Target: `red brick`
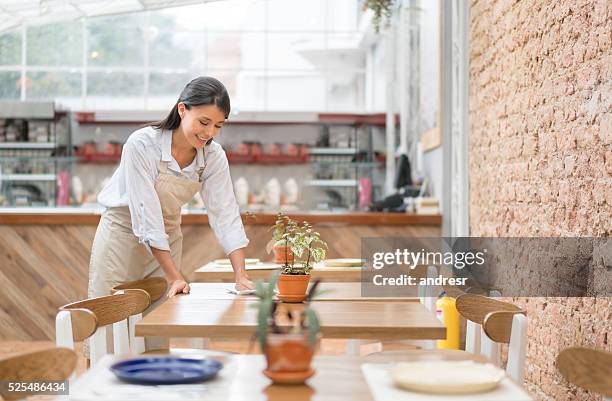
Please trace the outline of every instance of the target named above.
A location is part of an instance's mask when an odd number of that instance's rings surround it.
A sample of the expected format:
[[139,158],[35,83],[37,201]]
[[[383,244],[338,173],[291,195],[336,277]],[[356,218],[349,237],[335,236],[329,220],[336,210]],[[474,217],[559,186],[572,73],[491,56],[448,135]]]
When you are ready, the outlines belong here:
[[[470,57],[470,117],[472,130],[470,134],[470,229],[476,235],[612,236],[612,146],[611,129],[612,91],[611,13],[609,0],[562,0],[554,2],[520,1],[509,7],[504,0],[472,2]],[[612,350],[610,335],[612,331],[612,302],[608,299],[517,299],[513,301],[527,307],[530,323],[527,358],[528,367],[525,388],[538,400],[597,400],[601,398],[568,384],[556,370],[554,362],[560,350],[570,346],[581,345]]]

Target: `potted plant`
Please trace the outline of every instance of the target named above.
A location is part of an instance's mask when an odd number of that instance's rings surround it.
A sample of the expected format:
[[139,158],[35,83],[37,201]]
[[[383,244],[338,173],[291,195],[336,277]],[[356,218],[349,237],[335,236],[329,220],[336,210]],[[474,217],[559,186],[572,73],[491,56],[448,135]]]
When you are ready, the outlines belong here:
[[316,290],[319,281],[315,281],[307,297],[305,306],[298,308],[283,304],[274,298],[276,284],[279,276],[278,272],[272,275],[268,283],[256,282],[256,295],[260,301],[256,306],[258,310],[256,335],[261,349],[265,356],[267,364],[264,374],[276,383],[291,384],[302,383],[316,372],[311,367],[312,358],[317,348],[320,336],[320,325],[317,315],[309,306],[309,302]]
[[392,15],[392,11],[394,6],[394,0],[365,0],[363,3],[363,10],[371,9],[373,11],[373,15],[372,22],[376,33],[379,33],[381,24],[383,17],[386,21],[386,25],[388,26]]
[[289,246],[287,236],[295,230],[297,225],[296,222],[281,213],[278,213],[275,223],[270,229],[272,232],[272,240],[267,244],[267,253],[274,252],[274,262],[278,264],[285,265],[294,261],[294,255]]
[[282,246],[286,256],[291,253],[291,257],[285,257],[281,269],[281,274],[278,281],[279,298],[286,302],[302,302],[306,295],[306,291],[311,277],[310,272],[315,262],[319,262],[325,258],[327,245],[321,238],[319,233],[313,230],[310,224],[305,221],[300,225],[286,216],[279,214],[277,222],[273,227],[275,235],[273,239],[278,238],[274,246]]

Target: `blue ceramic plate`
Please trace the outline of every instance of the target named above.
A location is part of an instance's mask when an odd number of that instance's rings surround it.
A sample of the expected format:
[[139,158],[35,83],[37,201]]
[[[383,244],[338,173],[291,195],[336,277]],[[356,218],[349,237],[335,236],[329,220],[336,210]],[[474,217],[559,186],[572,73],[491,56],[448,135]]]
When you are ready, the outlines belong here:
[[110,369],[120,380],[135,384],[149,384],[153,385],[168,384],[180,384],[201,382],[214,378],[224,365],[220,362],[209,359],[197,359],[170,357],[153,357],[145,358],[131,359],[113,364]]

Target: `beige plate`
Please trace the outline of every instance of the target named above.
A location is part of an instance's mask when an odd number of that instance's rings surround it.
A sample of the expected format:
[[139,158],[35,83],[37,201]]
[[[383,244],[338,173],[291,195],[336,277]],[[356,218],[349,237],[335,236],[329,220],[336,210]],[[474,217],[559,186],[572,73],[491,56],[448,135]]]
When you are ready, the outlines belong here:
[[324,260],[324,266],[329,267],[360,267],[364,264],[362,259],[347,258],[342,258],[340,259],[328,259]]
[[438,394],[464,394],[484,392],[496,388],[505,376],[505,372],[491,364],[484,364],[471,361],[422,361],[418,362],[400,362],[390,370],[391,377],[396,386],[406,390]]
[[[215,264],[220,265],[231,265],[231,263],[230,259],[218,259],[214,261]],[[248,265],[252,264],[256,264],[260,262],[260,260],[255,258],[246,258],[244,262]]]

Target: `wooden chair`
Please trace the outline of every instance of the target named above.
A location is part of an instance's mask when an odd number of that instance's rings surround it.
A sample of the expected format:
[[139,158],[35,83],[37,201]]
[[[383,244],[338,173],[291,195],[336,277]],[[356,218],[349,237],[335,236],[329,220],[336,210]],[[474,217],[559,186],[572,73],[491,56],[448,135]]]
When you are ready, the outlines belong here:
[[[74,370],[77,362],[77,356],[75,352],[69,349],[63,348],[53,348],[9,357],[4,359],[0,359],[0,378],[5,381],[14,381],[18,382],[29,381],[62,381],[67,380]],[[9,401],[17,400],[24,396],[24,394],[14,392],[8,393],[3,385],[0,389],[0,394],[4,400]]]
[[61,347],[74,349],[74,342],[90,338],[90,354],[91,366],[95,365],[103,355],[108,354],[107,341],[107,330],[112,323],[111,329],[113,334],[114,354],[127,354],[132,353],[129,340],[128,317],[140,314],[152,303],[148,292],[138,289],[133,290],[125,290],[112,295],[89,299],[69,304],[61,307],[56,317],[56,344]]
[[560,353],[556,360],[557,367],[560,372],[569,382],[585,389],[591,391],[604,395],[606,401],[612,401],[612,353],[604,351],[580,347],[573,347],[565,350]]
[[[133,352],[145,354],[167,354],[165,353],[186,355],[193,354],[201,354],[205,348],[208,348],[208,341],[205,339],[195,339],[191,342],[198,348],[182,348],[156,349],[145,351],[145,347],[144,338],[135,336],[135,324],[142,319],[142,313],[129,317],[129,334],[130,342]],[[145,279],[126,283],[118,285],[112,288],[111,293],[116,293],[117,291],[137,289],[146,291],[151,298],[151,303],[158,301],[167,293],[168,287],[167,281],[161,277],[152,277]],[[207,351],[208,355],[212,351]]]
[[[527,319],[525,311],[512,304],[483,296],[470,294],[463,294],[458,297],[456,302],[457,310],[468,322],[466,334],[466,351],[477,355],[481,353],[498,366],[501,366],[500,355],[500,343],[509,343],[508,360],[506,371],[518,384],[523,384],[526,351],[527,329]],[[476,332],[485,334],[480,339]]]
[[[118,285],[111,289],[111,294],[115,294],[120,291],[129,290],[144,290],[149,296],[152,304],[159,300],[167,293],[168,287],[167,281],[161,277],[151,277],[142,280],[134,281]],[[135,337],[135,326],[138,321],[142,320],[142,313],[141,313],[128,317],[128,332],[131,349],[136,353],[145,353],[145,342],[143,337]]]

